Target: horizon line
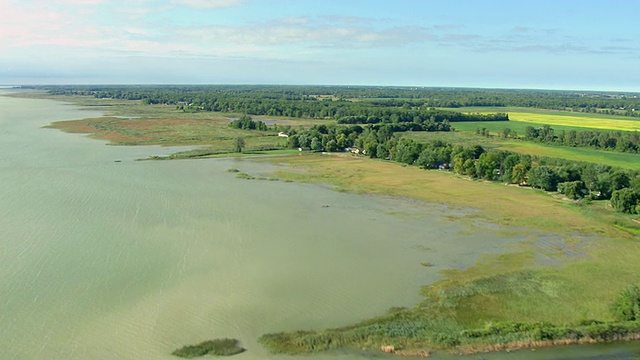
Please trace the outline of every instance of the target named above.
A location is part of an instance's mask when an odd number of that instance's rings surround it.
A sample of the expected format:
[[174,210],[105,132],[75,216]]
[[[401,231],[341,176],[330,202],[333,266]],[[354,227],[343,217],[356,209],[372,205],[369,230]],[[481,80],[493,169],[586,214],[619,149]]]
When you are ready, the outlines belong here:
[[576,92],[596,92],[640,94],[640,89],[635,91],[631,90],[608,90],[569,88],[519,87],[503,87],[499,86],[495,87],[471,86],[451,86],[433,85],[429,86],[423,85],[395,85],[353,84],[288,84],[266,83],[161,83],[104,83],[99,82],[95,83],[57,83],[21,84],[17,85],[5,84],[0,84],[0,88],[13,88],[71,86],[176,86],[251,86],[262,87],[266,86],[281,87],[324,87],[328,88],[332,87],[355,88],[389,88],[412,89],[446,89],[477,90],[502,90],[525,91],[543,91]]

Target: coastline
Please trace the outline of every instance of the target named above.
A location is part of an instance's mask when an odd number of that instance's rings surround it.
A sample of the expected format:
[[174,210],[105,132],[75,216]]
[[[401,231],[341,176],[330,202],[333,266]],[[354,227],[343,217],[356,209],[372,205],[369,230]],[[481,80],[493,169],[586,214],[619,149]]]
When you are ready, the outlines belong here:
[[[399,176],[407,176],[398,183],[398,179],[392,179],[394,185],[389,185],[388,180],[384,175],[377,174],[379,179],[372,181],[356,171],[348,171],[342,174],[337,174],[346,163],[323,159],[318,161],[315,157],[293,158],[285,157],[276,159],[280,163],[284,161],[299,167],[312,169],[312,173],[297,177],[283,173],[279,174],[279,178],[300,181],[334,183],[349,191],[376,194],[393,194],[420,200],[437,198],[436,202],[447,204],[446,199],[450,199],[454,191],[442,187],[432,188],[428,195],[421,193],[416,196],[416,188],[406,179],[415,179],[414,173],[425,172],[418,169],[408,169]],[[469,204],[480,206],[481,212],[490,212],[477,215],[480,219],[487,221],[498,219],[496,223],[511,226],[528,224],[519,222],[522,218],[518,215],[520,210],[506,205],[515,197],[520,198],[521,194],[505,196],[503,191],[497,190],[504,196],[492,198],[491,206],[483,201],[472,198],[467,201],[456,200],[448,204],[458,206]],[[576,216],[576,209],[566,212],[554,208],[557,216],[562,217],[569,222],[569,227],[564,224],[534,222],[528,223],[535,228],[543,224],[545,228],[556,230],[568,238],[572,232],[580,230],[584,236],[604,234],[608,237],[630,238],[613,229],[608,224],[579,221],[571,216]],[[467,282],[498,275],[504,272],[493,268],[491,259],[465,270],[445,272],[447,278],[435,288],[445,289],[449,286],[463,286]],[[544,341],[516,342],[504,345],[497,344],[485,347],[465,349],[461,354],[469,354],[490,351],[511,351],[519,349],[576,344],[589,344],[599,342],[593,339],[582,339],[576,340],[566,339]],[[531,260],[519,261],[518,256],[525,252],[535,255],[536,249],[518,249],[515,253],[503,255],[508,271],[521,271],[532,266]],[[386,169],[392,166],[396,171],[400,168],[397,164],[374,166],[368,165],[377,162],[373,160],[363,159],[357,163],[348,158],[349,166],[356,165],[362,171]],[[527,216],[531,218],[540,217],[551,208],[541,205],[538,201],[529,199],[539,205],[541,209],[529,208]],[[419,178],[432,180],[431,186],[437,185],[436,181],[442,181],[441,177],[430,174]],[[640,335],[634,334],[631,339],[621,338],[614,341],[637,340]],[[545,203],[554,204],[549,206],[559,207],[558,202],[544,200]],[[475,189],[484,185],[478,182],[470,182]],[[484,184],[486,190],[490,187],[501,186],[494,184]],[[515,211],[509,216],[504,213],[505,209]],[[448,181],[454,179],[450,174],[446,174]],[[544,197],[544,194],[536,193],[534,197]],[[264,158],[264,161],[275,161]],[[522,193],[523,189],[515,189]],[[405,174],[411,172],[411,177]],[[388,190],[396,186],[393,191]],[[630,279],[628,274],[624,277]]]

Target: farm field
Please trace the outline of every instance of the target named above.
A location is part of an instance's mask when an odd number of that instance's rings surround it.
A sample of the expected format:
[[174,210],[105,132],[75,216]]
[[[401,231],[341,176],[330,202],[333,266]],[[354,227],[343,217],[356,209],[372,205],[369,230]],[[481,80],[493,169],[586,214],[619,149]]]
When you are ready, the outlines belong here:
[[597,117],[590,117],[548,114],[532,113],[511,113],[510,120],[534,124],[546,124],[552,126],[564,126],[583,127],[606,130],[635,131],[640,130],[640,120],[622,117],[615,118]]
[[[538,127],[544,125],[550,125],[556,130],[582,130],[586,129],[599,130],[607,130],[636,131],[640,130],[640,119],[628,117],[599,114],[581,113],[539,109],[512,107],[465,107],[461,108],[442,108],[448,110],[469,113],[486,113],[505,112],[509,114],[509,127],[520,133],[527,126],[531,126]],[[475,130],[478,126],[467,125],[455,122],[454,127],[461,130],[468,131]],[[503,126],[497,129],[500,125],[487,124],[487,130],[491,126],[498,131],[507,126]]]
[[474,132],[478,129],[484,128],[491,133],[499,136],[505,128],[509,128],[511,131],[515,131],[520,136],[524,135],[527,127],[531,126],[535,128],[541,127],[544,125],[550,125],[556,133],[563,131],[567,132],[572,130],[577,131],[608,131],[604,129],[591,128],[586,126],[553,125],[541,122],[537,123],[514,120],[512,120],[516,114],[509,113],[510,121],[475,122],[458,122],[452,123],[452,127],[457,131],[470,132]]
[[605,151],[586,148],[579,148],[547,145],[529,142],[511,140],[497,144],[493,149],[500,150],[505,150],[525,154],[558,158],[575,161],[604,164],[632,170],[640,170],[640,154],[633,154]]
[[616,115],[582,112],[574,112],[569,109],[565,110],[559,110],[539,108],[523,107],[512,106],[508,107],[499,107],[477,106],[471,106],[465,107],[452,108],[442,107],[438,109],[470,113],[493,113],[498,112],[519,113],[550,114],[560,116],[595,118],[618,120],[625,119],[639,121],[639,119],[627,117],[620,115]]

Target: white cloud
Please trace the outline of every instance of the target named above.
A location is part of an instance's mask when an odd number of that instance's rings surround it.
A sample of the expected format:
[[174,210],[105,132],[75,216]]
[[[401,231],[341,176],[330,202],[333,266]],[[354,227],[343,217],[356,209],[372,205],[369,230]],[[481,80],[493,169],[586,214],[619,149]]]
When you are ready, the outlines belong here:
[[179,29],[176,34],[179,38],[192,43],[215,44],[244,44],[277,46],[296,45],[303,48],[316,47],[350,48],[402,46],[411,43],[430,41],[433,37],[429,29],[420,27],[395,27],[378,29],[370,26],[329,24],[306,18],[288,18],[255,25],[233,26],[209,26]]

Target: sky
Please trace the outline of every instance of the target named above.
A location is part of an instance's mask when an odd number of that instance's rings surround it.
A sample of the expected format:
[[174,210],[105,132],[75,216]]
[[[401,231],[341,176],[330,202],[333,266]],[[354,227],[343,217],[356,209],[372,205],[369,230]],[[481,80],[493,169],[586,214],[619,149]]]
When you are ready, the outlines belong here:
[[560,89],[640,92],[640,1],[634,0],[231,0],[0,0],[0,84],[297,84]]

